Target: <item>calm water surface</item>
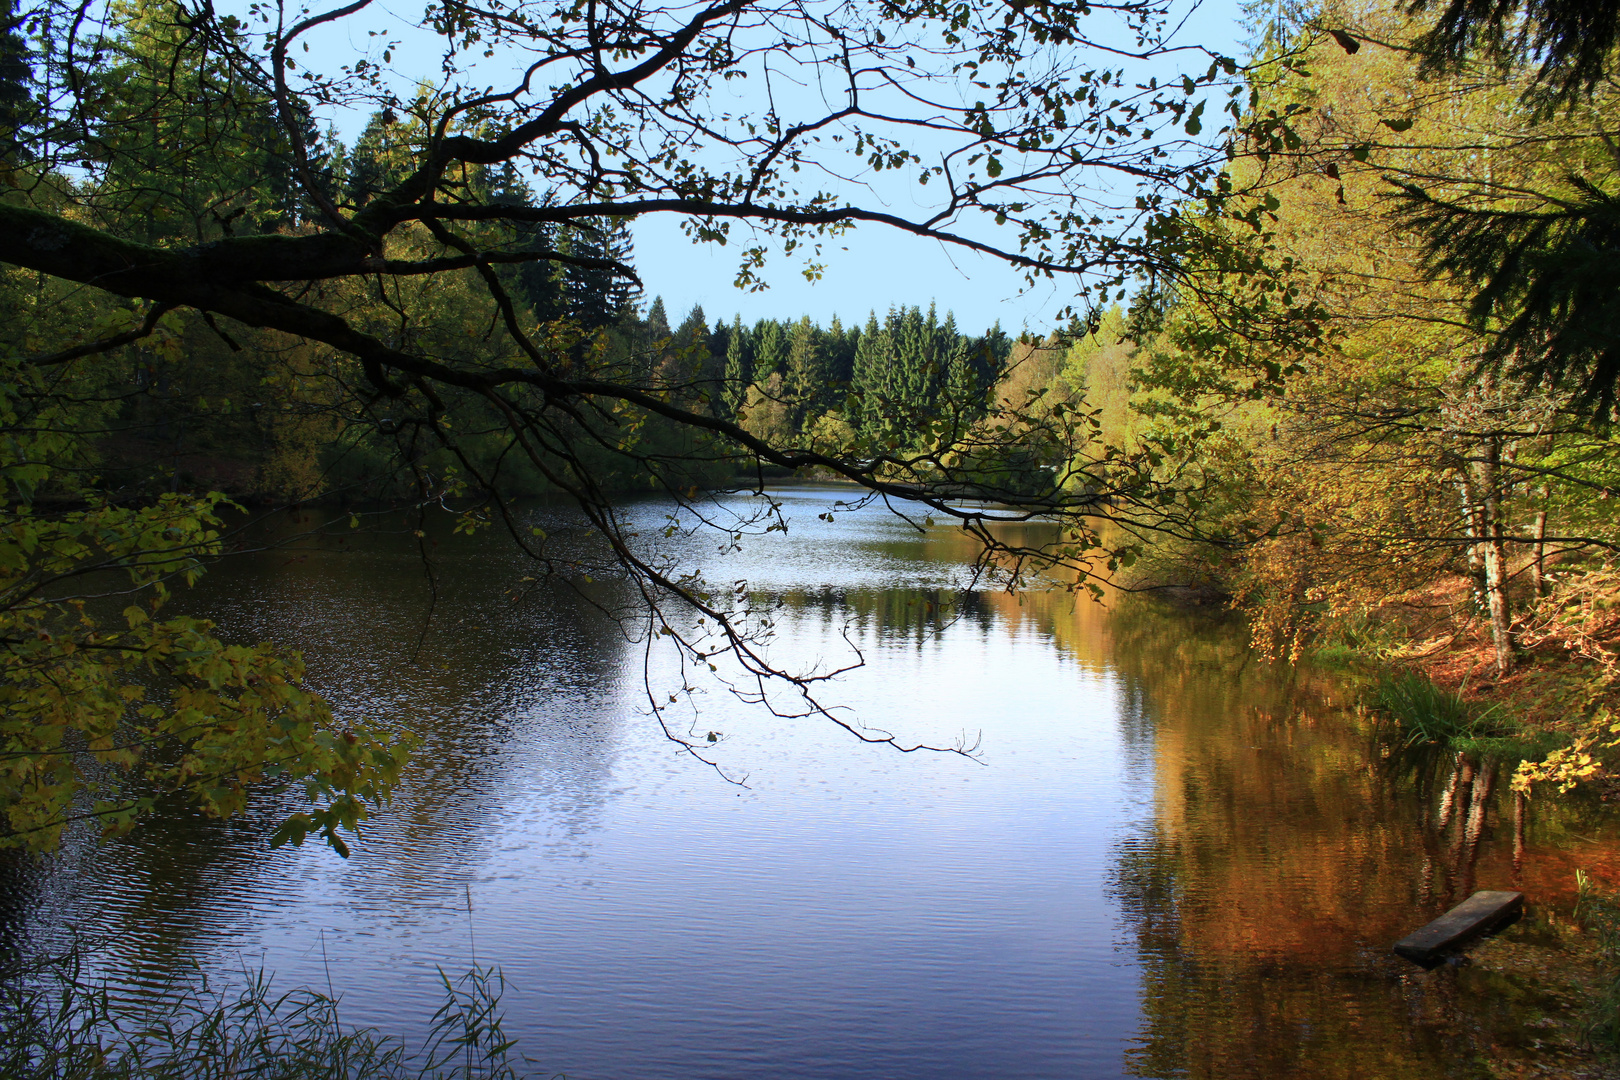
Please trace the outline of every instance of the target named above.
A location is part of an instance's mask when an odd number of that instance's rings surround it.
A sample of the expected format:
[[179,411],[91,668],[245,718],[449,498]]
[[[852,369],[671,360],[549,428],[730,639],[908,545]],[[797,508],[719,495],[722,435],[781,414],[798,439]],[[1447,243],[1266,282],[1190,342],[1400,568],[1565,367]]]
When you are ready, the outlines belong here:
[[[234,823],[165,820],[108,846],[80,841],[43,867],[9,866],[0,947],[28,955],[83,936],[119,980],[150,986],[196,966],[220,976],[263,966],[283,986],[336,987],[349,1020],[410,1034],[438,1004],[437,970],[498,963],[508,979],[508,1030],[541,1066],[583,1080],[962,1078],[1469,1076],[1503,1018],[1492,986],[1454,967],[1427,974],[1388,955],[1388,943],[1478,886],[1567,894],[1577,854],[1558,822],[1534,822],[1516,871],[1510,823],[1485,806],[1474,830],[1435,827],[1437,778],[1375,764],[1369,735],[1328,680],[1251,661],[1231,624],[1134,605],[972,593],[950,605],[968,550],[946,529],[919,532],[877,508],[816,519],[843,491],[800,487],[781,492],[791,528],[724,554],[713,534],[669,540],[686,563],[780,599],[772,657],[792,669],[866,663],[823,689],[823,703],[915,743],[981,739],[982,760],[861,745],[823,719],[780,720],[706,682],[670,722],[721,736],[714,755],[740,787],[670,746],[647,713],[647,686],[662,698],[681,684],[678,669],[596,608],[629,602],[621,583],[539,580],[500,535],[464,538],[430,526],[431,587],[415,540],[398,521],[304,538],[227,565],[184,601],[242,640],[274,639],[303,649],[315,683],[347,714],[397,719],[426,739],[399,799],[343,859],[321,847],[268,852],[274,799]],[[572,542],[565,512],[534,511],[564,551]],[[648,502],[630,512],[649,535],[664,525],[664,507]],[[309,515],[266,526],[283,539],[308,530]]]

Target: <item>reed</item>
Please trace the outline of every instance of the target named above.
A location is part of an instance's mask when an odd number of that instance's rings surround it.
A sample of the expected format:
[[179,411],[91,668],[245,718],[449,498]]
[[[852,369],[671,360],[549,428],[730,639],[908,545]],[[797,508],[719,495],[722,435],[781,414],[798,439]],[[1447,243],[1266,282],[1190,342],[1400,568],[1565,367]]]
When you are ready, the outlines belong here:
[[475,968],[455,980],[439,971],[444,998],[419,1045],[369,1029],[343,1025],[335,997],[307,989],[276,993],[264,972],[248,973],[244,983],[226,991],[214,990],[205,977],[137,998],[124,997],[114,988],[84,979],[76,956],[0,988],[0,1075],[10,1080],[411,1080],[515,1080],[532,1075],[503,1030],[500,1000],[506,986],[499,969]]

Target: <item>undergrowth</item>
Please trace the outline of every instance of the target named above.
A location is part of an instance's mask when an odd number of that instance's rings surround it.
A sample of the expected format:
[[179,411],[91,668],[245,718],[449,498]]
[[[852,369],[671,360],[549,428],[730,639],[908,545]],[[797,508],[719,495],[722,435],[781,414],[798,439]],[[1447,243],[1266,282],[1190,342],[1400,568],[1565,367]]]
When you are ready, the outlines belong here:
[[131,1001],[106,984],[85,980],[74,957],[0,988],[0,1076],[10,1080],[488,1080],[521,1080],[527,1060],[514,1056],[514,1042],[503,1034],[500,1000],[506,986],[500,970],[476,968],[454,980],[440,970],[444,998],[418,1047],[371,1029],[345,1027],[334,998],[305,988],[278,994],[264,973],[250,974],[243,985],[228,991],[213,990],[206,977]]

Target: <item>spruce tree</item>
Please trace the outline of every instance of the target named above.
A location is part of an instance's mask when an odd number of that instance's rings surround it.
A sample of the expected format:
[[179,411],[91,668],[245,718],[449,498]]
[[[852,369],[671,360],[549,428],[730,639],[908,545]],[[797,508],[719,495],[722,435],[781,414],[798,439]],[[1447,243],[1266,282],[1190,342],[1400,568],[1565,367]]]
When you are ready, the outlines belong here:
[[[684,385],[702,384],[709,363],[707,319],[701,305],[696,304],[672,335],[672,347],[670,351],[671,369],[667,374],[670,381]],[[707,388],[700,390],[707,397]]]
[[920,308],[914,306],[903,311],[898,320],[895,348],[895,367],[891,383],[892,393],[897,405],[906,412],[914,412],[930,405],[931,373],[933,338],[932,328],[925,321]]
[[645,331],[650,342],[654,344],[669,339],[672,335],[664,302],[660,294],[654,297],[645,317],[644,322]]
[[785,381],[789,399],[793,402],[795,428],[801,431],[805,422],[819,413],[828,402],[829,392],[829,377],[821,333],[806,314],[795,325],[790,339]]
[[724,389],[723,398],[733,417],[746,401],[748,393],[754,381],[754,367],[752,341],[749,331],[742,325],[740,315],[735,315],[730,329],[724,377]]
[[[606,257],[627,270],[634,271],[634,244],[629,220],[625,218],[597,219],[602,232],[603,249]],[[633,277],[617,272],[606,285],[608,307],[616,319],[633,309],[640,301],[641,291]]]
[[404,179],[405,163],[392,130],[396,122],[393,115],[380,110],[372,115],[347,156],[348,172],[343,186],[346,200],[352,207],[363,208],[378,194],[393,189]]
[[832,319],[825,336],[824,347],[826,348],[829,377],[834,384],[847,390],[853,379],[855,347],[860,333],[857,328],[846,329],[836,315]]
[[772,374],[784,370],[788,355],[790,334],[787,326],[774,320],[762,320],[756,327],[756,341],[754,357],[754,380],[761,383]]
[[[892,338],[887,326],[881,326],[872,311],[855,351],[852,392],[846,412],[849,421],[863,437],[879,439],[887,434],[886,418],[890,410],[890,394],[889,379],[892,362]],[[890,319],[895,315],[891,308]]]
[[[610,263],[615,265],[587,265],[563,264],[563,302],[566,316],[587,330],[593,330],[619,323],[628,309],[633,306],[635,289],[632,281],[615,267],[632,269],[631,258],[632,248],[621,224],[611,219],[598,219],[587,226],[577,226],[564,229],[557,248],[567,255]],[[660,338],[669,336],[666,319]]]

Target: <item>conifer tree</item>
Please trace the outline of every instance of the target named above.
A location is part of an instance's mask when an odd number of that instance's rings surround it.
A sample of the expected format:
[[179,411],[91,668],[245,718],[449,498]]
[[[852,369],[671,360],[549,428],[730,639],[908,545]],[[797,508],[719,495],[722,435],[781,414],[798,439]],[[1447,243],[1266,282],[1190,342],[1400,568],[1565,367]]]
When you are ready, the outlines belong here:
[[772,320],[761,320],[755,327],[754,382],[762,382],[772,374],[780,372],[785,368],[789,349],[789,332],[785,324]]
[[897,404],[908,410],[924,408],[931,402],[933,385],[933,361],[934,329],[932,308],[926,323],[920,308],[914,306],[904,310],[898,318],[895,353],[896,364],[891,384]]
[[724,379],[732,334],[730,325],[722,319],[717,319],[712,330],[708,333],[708,351],[714,362],[716,378]]
[[668,366],[665,376],[666,384],[676,384],[696,387],[698,393],[706,399],[710,396],[710,387],[701,384],[706,383],[710,365],[708,325],[701,304],[696,304],[673,333]]
[[[889,411],[890,394],[889,375],[892,364],[893,339],[887,323],[880,326],[875,313],[871,312],[856,349],[852,382],[854,407],[849,412],[850,423],[865,437],[882,438],[887,432],[884,421]],[[888,321],[893,322],[895,312],[891,309]]]
[[853,379],[855,349],[859,336],[858,328],[845,328],[838,316],[833,315],[824,339],[829,377],[833,383],[847,390]]
[[398,184],[408,169],[408,162],[397,143],[394,130],[397,120],[392,113],[380,110],[372,115],[347,155],[347,174],[343,187],[347,204],[358,209],[363,208],[379,193],[390,190]]
[[829,373],[820,332],[806,314],[795,324],[789,343],[789,353],[786,366],[786,389],[794,407],[795,424],[801,427],[807,417],[817,415],[830,400]]
[[677,347],[685,349],[689,348],[700,347],[706,350],[708,343],[708,328],[706,316],[700,303],[695,304],[675,330],[673,336]]
[[724,377],[724,399],[733,416],[745,402],[754,381],[754,369],[752,339],[750,333],[742,324],[740,315],[736,315],[730,328]]
[[[565,264],[563,272],[563,305],[566,316],[585,329],[592,330],[617,324],[634,304],[635,284],[628,275],[633,271],[632,248],[626,227],[616,221],[599,219],[585,225],[570,226],[562,231],[558,246],[564,254],[593,262]],[[669,337],[667,320],[657,338]]]
[[671,337],[671,329],[669,324],[665,305],[661,295],[656,295],[650,305],[644,320],[645,331],[651,342],[655,344]]

